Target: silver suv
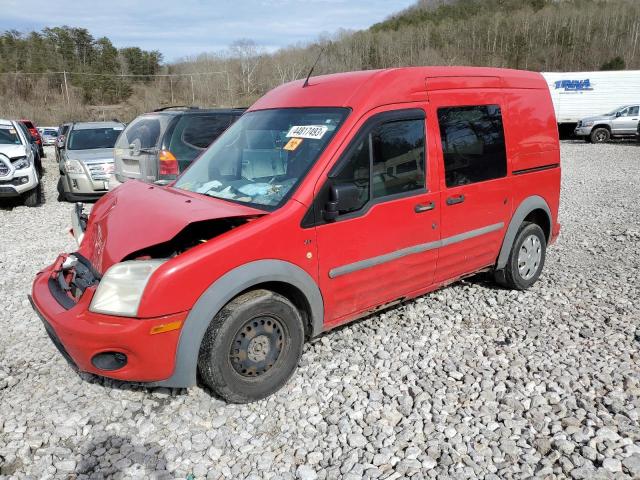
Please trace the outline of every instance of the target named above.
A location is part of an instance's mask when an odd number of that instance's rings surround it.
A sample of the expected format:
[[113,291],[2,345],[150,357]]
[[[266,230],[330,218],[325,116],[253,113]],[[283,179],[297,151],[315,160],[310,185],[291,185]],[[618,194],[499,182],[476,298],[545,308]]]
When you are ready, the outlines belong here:
[[64,147],[60,152],[60,177],[58,185],[59,200],[73,201],[96,200],[107,192],[109,188],[109,178],[113,172],[113,148],[119,136],[124,129],[124,124],[117,122],[85,122],[71,124],[64,142]]
[[128,125],[115,146],[115,173],[111,179],[111,188],[131,179],[135,179],[150,183],[166,184],[172,181],[203,151],[221,134],[242,115],[245,109],[202,109],[191,107],[169,107],[141,115]]
[[602,143],[607,142],[613,137],[635,136],[640,118],[639,112],[640,108],[639,104],[620,106],[607,114],[585,118],[579,121],[574,131],[575,135],[584,137],[585,141],[595,143]]

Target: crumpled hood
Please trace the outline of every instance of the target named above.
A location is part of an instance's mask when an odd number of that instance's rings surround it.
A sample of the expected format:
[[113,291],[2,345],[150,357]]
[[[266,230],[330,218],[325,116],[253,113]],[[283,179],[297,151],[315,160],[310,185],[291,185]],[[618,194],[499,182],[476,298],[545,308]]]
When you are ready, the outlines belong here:
[[155,186],[132,180],[121,185],[103,197],[94,205],[79,252],[87,258],[99,272],[103,273],[113,264],[119,262],[130,254],[171,240],[188,225],[194,222],[227,218],[252,217],[264,215],[264,211],[226,201],[174,189]]
[[81,161],[85,163],[97,163],[114,162],[114,148],[102,148],[100,149],[78,150],[68,150],[66,153],[67,158]]
[[0,145],[0,154],[3,154],[10,158],[13,158],[27,155],[27,147],[23,145],[6,145],[2,144],[4,145]]

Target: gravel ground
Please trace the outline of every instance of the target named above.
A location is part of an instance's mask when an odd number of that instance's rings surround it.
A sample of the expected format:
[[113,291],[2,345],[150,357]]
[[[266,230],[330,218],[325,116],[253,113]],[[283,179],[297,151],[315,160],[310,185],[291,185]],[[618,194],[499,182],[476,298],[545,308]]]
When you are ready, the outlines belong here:
[[185,390],[150,389],[73,373],[53,347],[26,298],[35,272],[74,245],[68,233],[70,205],[56,202],[56,170],[50,153],[45,181],[46,203],[39,208],[16,207],[0,210],[0,478],[263,478],[267,479],[454,478],[640,478],[640,315],[637,303],[640,299],[640,145],[626,142],[599,146],[567,141],[561,145],[564,172],[561,240],[550,250],[543,278],[528,292],[501,291],[480,275],[331,333],[306,346],[300,367],[286,388],[266,400],[248,405],[226,405],[200,388]]

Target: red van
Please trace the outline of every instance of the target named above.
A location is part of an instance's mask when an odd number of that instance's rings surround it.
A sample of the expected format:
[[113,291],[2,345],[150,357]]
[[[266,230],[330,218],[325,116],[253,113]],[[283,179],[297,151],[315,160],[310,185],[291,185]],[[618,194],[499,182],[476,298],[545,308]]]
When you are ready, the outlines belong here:
[[557,128],[547,84],[538,73],[500,69],[419,67],[357,72],[316,77],[306,84],[299,80],[276,88],[258,101],[172,184],[165,188],[134,181],[125,183],[98,201],[87,219],[80,204],[74,213],[73,232],[81,243],[77,252],[64,254],[35,277],[31,300],[51,337],[65,357],[80,370],[117,379],[174,387],[195,386],[197,375],[215,393],[234,403],[261,399],[283,386],[294,372],[306,340],[339,325],[438,288],[479,271],[490,270],[501,285],[514,289],[530,288],[542,272],[546,247],[559,236],[558,213],[561,171]]

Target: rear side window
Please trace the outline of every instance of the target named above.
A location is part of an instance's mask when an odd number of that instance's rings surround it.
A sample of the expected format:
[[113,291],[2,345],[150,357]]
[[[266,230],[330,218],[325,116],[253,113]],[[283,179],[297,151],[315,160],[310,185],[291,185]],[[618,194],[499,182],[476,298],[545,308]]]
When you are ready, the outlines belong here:
[[499,105],[482,105],[478,106],[447,107],[438,109],[438,117],[444,161],[446,187],[452,187],[474,183],[504,177],[507,171],[506,152],[501,111]]
[[158,144],[159,138],[171,118],[170,116],[150,116],[144,115],[137,118],[127,126],[125,130],[118,140],[115,148],[126,149],[132,144],[136,149],[146,149],[155,148]]
[[169,150],[180,160],[193,160],[201,151],[205,149],[227,129],[233,121],[234,117],[230,115],[184,115],[180,119],[173,130],[169,144]]

